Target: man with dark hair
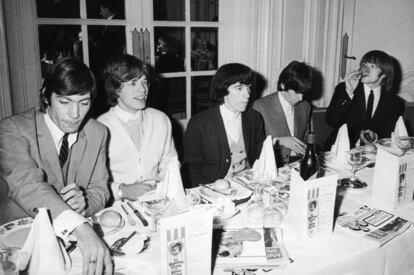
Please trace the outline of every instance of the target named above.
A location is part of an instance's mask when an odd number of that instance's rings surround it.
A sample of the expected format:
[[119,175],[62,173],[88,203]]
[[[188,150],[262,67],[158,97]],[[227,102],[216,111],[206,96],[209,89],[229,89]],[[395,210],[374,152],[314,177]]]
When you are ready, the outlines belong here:
[[111,187],[115,199],[126,198],[130,200],[135,200],[140,196],[153,189],[154,185],[145,183],[146,181],[162,180],[169,162],[178,157],[172,137],[172,128],[168,117],[162,112],[155,109],[146,107],[149,85],[148,72],[144,63],[139,59],[131,55],[123,54],[110,57],[104,69],[103,79],[109,105],[113,107],[97,119],[109,128],[110,134],[110,139],[108,152]]
[[187,127],[184,138],[184,161],[187,166],[192,186],[196,186],[212,182],[237,173],[252,166],[255,160],[260,156],[264,135],[263,120],[259,113],[250,109],[246,110],[253,92],[251,88],[255,81],[254,72],[247,66],[236,63],[230,63],[219,68],[212,80],[211,89],[220,104],[204,111],[191,118]]
[[294,61],[285,67],[279,76],[278,85],[278,91],[255,101],[253,105],[254,109],[261,113],[264,119],[266,135],[272,135],[276,153],[277,163],[280,167],[295,159],[294,156],[302,155],[305,151],[305,143],[303,142],[309,130],[309,125],[311,108],[309,103],[306,99],[311,91],[312,81],[312,68],[303,62]]
[[376,50],[365,53],[360,62],[360,69],[350,72],[346,77],[345,82],[342,82],[337,85],[333,96],[325,114],[325,120],[328,125],[335,129],[328,139],[325,146],[329,148],[335,140],[338,130],[343,124],[347,124],[350,142],[350,146],[354,147],[359,139],[362,130],[370,130],[380,138],[389,138],[399,116],[403,115],[404,109],[404,101],[393,93],[394,69],[394,64],[392,59],[386,52]]
[[0,223],[6,222],[28,216],[35,216],[40,206],[49,209],[56,234],[64,240],[76,239],[84,257],[83,272],[95,271],[100,275],[105,268],[105,274],[112,274],[112,265],[109,252],[102,240],[97,236],[85,218],[103,209],[109,197],[107,186],[108,175],[106,167],[106,129],[99,123],[86,117],[95,94],[95,79],[89,68],[77,59],[66,58],[55,64],[51,72],[46,78],[41,93],[41,110],[33,110],[4,119],[0,123],[0,186],[4,191],[0,192]]

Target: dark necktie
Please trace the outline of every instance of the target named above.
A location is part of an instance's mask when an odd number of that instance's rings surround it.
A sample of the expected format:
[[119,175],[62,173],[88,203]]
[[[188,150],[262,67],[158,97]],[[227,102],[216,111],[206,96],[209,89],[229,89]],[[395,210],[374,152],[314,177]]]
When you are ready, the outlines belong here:
[[59,159],[61,167],[63,167],[68,157],[69,150],[68,141],[68,133],[65,133],[62,139],[61,146],[59,154]]
[[371,90],[368,98],[367,109],[366,108],[365,124],[364,122],[365,128],[366,128],[370,122],[372,115],[373,108],[374,96],[373,91]]

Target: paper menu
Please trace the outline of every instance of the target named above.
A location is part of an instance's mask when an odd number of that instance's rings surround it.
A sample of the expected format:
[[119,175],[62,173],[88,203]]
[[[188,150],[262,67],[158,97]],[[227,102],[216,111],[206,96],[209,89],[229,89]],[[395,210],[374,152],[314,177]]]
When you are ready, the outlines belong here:
[[177,215],[163,218],[160,221],[160,229],[162,274],[174,275],[211,274],[211,258],[213,217],[210,212],[202,208],[198,208]]
[[379,148],[378,148],[372,186],[372,196],[373,200],[384,209],[392,211],[396,209],[412,203],[414,192],[414,153],[406,154],[402,156],[397,156]]
[[288,215],[286,220],[286,224],[293,233],[302,241],[325,238],[332,235],[334,210],[336,195],[337,180],[339,176],[335,175],[305,181],[300,177],[299,172],[292,169],[291,174],[289,209]]

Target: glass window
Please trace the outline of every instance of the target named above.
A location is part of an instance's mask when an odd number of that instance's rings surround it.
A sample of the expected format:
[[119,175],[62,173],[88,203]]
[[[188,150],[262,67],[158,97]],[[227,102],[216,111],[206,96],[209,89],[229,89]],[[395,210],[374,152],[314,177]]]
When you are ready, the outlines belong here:
[[125,26],[94,26],[88,25],[89,43],[89,56],[90,66],[93,71],[98,78],[101,75],[103,67],[109,57],[126,52]]
[[54,64],[57,59],[70,56],[73,57],[77,57],[83,60],[82,50],[81,29],[79,25],[38,25],[39,35],[39,45],[41,61],[41,73],[43,78],[52,64]]
[[37,14],[39,18],[80,18],[80,4],[79,0],[36,0]]
[[96,19],[125,19],[125,5],[124,1],[116,0],[87,0],[86,2],[87,18]]
[[148,106],[158,109],[164,112],[168,115],[174,118],[179,119],[186,119],[186,81],[185,77],[175,77],[173,78],[164,78],[160,79],[159,83],[152,85],[149,94],[147,102]]
[[212,99],[210,95],[210,85],[212,77],[213,76],[199,76],[195,77],[192,77],[192,82],[191,80],[192,86],[192,95],[191,100],[192,98],[191,106],[192,106],[191,110],[192,110],[191,114],[192,116],[214,105],[214,102],[211,101]]
[[217,70],[217,46],[218,28],[191,28],[191,39],[192,43],[191,54],[191,67],[193,71],[213,70]]
[[191,0],[190,4],[191,10],[191,21],[208,21],[217,22],[218,20],[218,0]]
[[185,34],[185,28],[163,27],[154,27],[155,47],[155,69],[157,73],[176,72],[184,71]]
[[154,20],[159,21],[184,21],[185,19],[185,1],[183,0],[153,0],[153,6]]

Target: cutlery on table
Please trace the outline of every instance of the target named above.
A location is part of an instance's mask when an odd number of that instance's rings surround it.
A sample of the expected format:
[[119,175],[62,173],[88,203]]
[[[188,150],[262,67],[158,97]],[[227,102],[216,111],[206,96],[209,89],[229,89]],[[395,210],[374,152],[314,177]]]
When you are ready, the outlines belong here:
[[131,226],[135,226],[136,224],[135,220],[133,218],[128,212],[124,206],[124,205],[121,204],[121,207],[125,213],[127,217],[128,221]]
[[148,226],[148,222],[144,217],[138,210],[139,209],[135,208],[131,202],[127,201],[127,205],[132,209],[134,213],[139,219],[144,226]]
[[123,237],[117,240],[111,245],[111,249],[115,252],[122,255],[125,255],[125,253],[121,251],[121,247],[127,243],[137,232],[135,231],[133,231],[129,236],[125,237]]
[[237,191],[236,189],[232,188],[229,193],[224,192],[220,191],[209,185],[204,185],[201,187],[209,189],[219,194],[227,196],[230,195],[234,195]]

